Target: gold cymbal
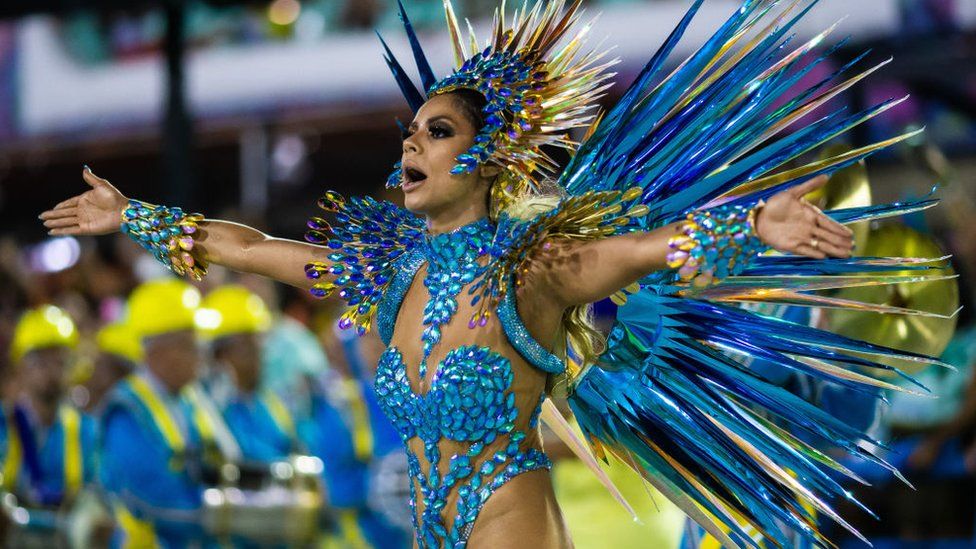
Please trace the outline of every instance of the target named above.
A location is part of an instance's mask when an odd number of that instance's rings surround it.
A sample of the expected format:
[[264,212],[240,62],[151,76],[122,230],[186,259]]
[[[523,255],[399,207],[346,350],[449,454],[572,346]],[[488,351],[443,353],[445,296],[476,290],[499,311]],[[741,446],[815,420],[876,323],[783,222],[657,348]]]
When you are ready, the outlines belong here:
[[[956,324],[956,317],[947,318],[902,314],[881,314],[869,312],[844,310],[832,310],[829,314],[830,330],[842,335],[897,349],[939,357],[952,337]],[[888,305],[952,316],[959,306],[959,290],[956,278],[920,282],[850,288],[838,291],[837,297],[869,303]],[[863,255],[871,257],[940,257],[945,254],[931,238],[901,224],[890,223],[871,230],[866,245],[860,250]],[[886,364],[897,367],[909,375],[917,373],[927,365],[901,360],[884,360]],[[948,265],[937,274],[954,275],[952,267]],[[912,275],[911,270],[897,273],[898,275]]]
[[[867,206],[871,204],[872,196],[866,166],[862,160],[832,174],[827,184],[804,196],[807,200],[822,210],[840,209]],[[854,240],[859,250],[867,245],[870,229],[867,221],[847,225],[854,231]],[[850,151],[852,147],[842,144],[835,144],[824,148],[818,156],[818,160],[824,160]]]

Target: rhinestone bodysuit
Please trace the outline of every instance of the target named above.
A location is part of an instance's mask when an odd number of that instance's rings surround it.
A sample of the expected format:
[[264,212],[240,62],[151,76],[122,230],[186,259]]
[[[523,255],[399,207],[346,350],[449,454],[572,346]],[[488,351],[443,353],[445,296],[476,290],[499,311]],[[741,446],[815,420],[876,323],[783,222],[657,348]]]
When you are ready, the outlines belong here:
[[[481,508],[495,490],[519,474],[551,466],[541,449],[520,447],[528,435],[516,427],[519,413],[511,387],[515,376],[509,359],[485,346],[467,345],[451,349],[437,365],[427,392],[418,394],[411,388],[403,356],[398,348],[390,346],[382,355],[377,368],[376,389],[384,412],[390,417],[405,443],[411,479],[411,505],[418,547],[464,547]],[[431,296],[424,310],[420,375],[423,380],[431,351],[440,340],[440,329],[457,311],[457,300],[463,289],[479,275],[494,234],[494,226],[484,219],[446,234],[426,238],[413,253],[403,258],[398,274],[377,314],[381,333],[388,342],[399,305],[418,267],[426,262],[428,269],[423,281]],[[509,315],[502,323],[514,347],[524,355],[531,349],[521,322]],[[423,459],[430,464],[426,472],[408,442],[416,437],[423,443]],[[529,429],[536,428],[542,397],[528,420]],[[442,440],[463,450],[443,456]],[[447,508],[452,495],[456,502]]]

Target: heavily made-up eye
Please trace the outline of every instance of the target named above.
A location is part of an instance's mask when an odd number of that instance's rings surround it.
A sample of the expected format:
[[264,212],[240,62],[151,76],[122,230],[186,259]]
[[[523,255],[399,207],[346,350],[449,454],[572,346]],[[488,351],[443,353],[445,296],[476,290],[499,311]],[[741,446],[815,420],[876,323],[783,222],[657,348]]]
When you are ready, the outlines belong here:
[[429,132],[431,136],[436,139],[448,138],[454,136],[453,132],[449,126],[437,123],[429,125]]

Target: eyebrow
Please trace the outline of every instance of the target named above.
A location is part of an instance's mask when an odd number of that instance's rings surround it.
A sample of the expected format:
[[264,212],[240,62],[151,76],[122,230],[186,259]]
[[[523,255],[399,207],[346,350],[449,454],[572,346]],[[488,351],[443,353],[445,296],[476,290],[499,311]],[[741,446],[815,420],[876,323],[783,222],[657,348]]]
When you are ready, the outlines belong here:
[[[427,119],[427,124],[441,120],[444,120],[449,122],[454,123],[454,121],[450,116],[445,114],[440,114],[442,115],[437,115]],[[408,128],[415,128],[419,125],[417,121],[413,120]]]

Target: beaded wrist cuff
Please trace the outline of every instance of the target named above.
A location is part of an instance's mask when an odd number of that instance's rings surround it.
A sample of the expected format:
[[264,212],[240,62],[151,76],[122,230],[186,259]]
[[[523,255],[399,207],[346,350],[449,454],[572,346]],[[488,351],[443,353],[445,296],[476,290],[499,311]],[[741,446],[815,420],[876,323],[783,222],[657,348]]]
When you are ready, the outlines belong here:
[[122,213],[121,230],[148,251],[168,268],[179,276],[189,275],[198,280],[207,274],[207,265],[205,261],[195,258],[193,254],[194,238],[198,230],[198,223],[204,219],[203,214],[185,214],[179,207],[170,208],[150,204],[132,199]]
[[760,240],[755,232],[756,213],[765,205],[761,202],[752,206],[736,205],[727,205],[689,213],[680,230],[681,234],[669,239],[668,267],[678,269],[679,278],[686,281],[693,281],[695,285],[707,285],[714,279],[720,279],[740,272],[750,259],[769,249]]

